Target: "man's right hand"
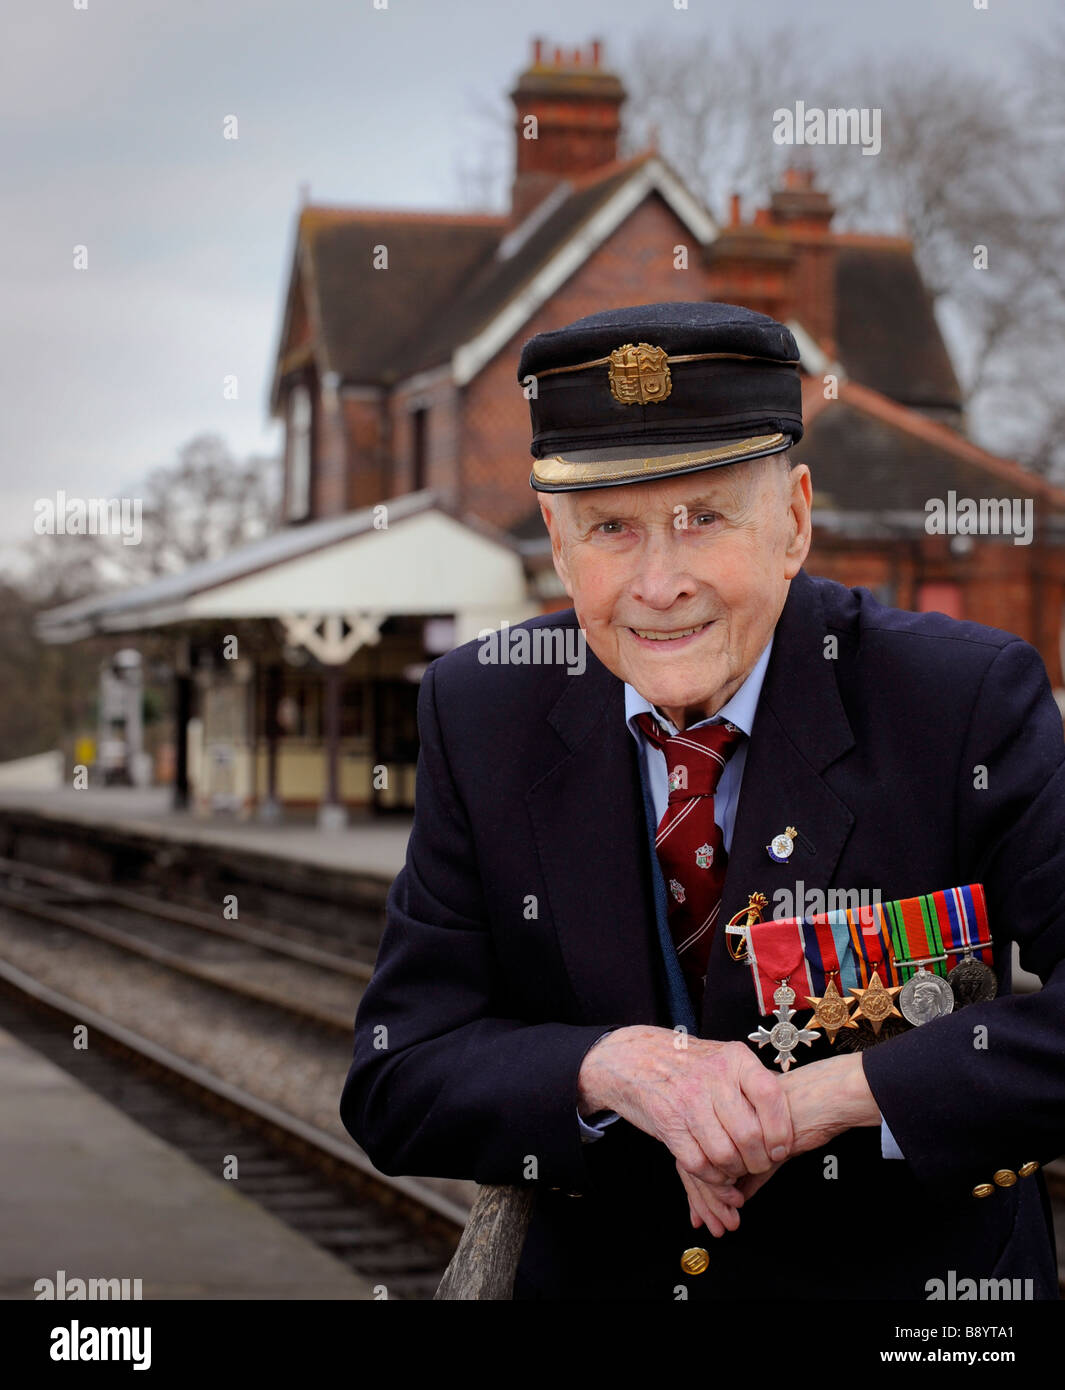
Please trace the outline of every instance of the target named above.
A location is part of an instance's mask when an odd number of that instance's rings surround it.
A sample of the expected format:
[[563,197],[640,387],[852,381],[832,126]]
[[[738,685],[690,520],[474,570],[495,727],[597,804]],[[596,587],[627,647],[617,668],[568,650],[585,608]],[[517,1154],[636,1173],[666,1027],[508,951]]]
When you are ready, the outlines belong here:
[[578,1078],[578,1107],[583,1116],[609,1108],[667,1146],[674,1155],[694,1218],[700,1217],[715,1235],[736,1227],[743,1195],[734,1184],[746,1174],[767,1173],[789,1156],[794,1140],[789,1109],[781,1081],[742,1043],[707,1040],[659,1027],[636,1025],[617,1029],[600,1039],[584,1057]]

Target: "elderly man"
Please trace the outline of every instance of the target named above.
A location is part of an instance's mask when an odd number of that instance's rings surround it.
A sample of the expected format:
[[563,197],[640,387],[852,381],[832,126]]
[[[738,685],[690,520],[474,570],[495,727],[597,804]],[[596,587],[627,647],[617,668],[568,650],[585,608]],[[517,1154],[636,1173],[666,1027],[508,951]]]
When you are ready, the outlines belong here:
[[[807,576],[812,478],[789,451],[802,435],[796,343],[784,326],[736,305],[665,303],[599,313],[525,343],[518,374],[531,402],[535,487],[571,609],[521,626],[580,628],[590,648],[586,667],[487,660],[485,644],[470,643],[433,663],[422,685],[416,815],[405,867],[393,886],[376,974],[360,1006],[341,1116],[382,1171],[536,1185],[536,1201],[515,1284],[515,1298],[927,1297],[945,1279],[1019,1279],[1033,1297],[1057,1296],[1053,1240],[1040,1165],[1065,1151],[1065,910],[1065,756],[1060,719],[1038,653],[1008,632],[883,607],[867,592]],[[985,889],[1000,995],[898,1032],[868,1033],[860,1051],[809,1028],[793,1069],[782,1071],[749,1038],[763,1020],[749,970],[724,929],[758,892],[772,905],[808,888],[876,890],[885,902],[973,882]],[[1010,940],[1046,987],[1034,997],[1009,995]]]

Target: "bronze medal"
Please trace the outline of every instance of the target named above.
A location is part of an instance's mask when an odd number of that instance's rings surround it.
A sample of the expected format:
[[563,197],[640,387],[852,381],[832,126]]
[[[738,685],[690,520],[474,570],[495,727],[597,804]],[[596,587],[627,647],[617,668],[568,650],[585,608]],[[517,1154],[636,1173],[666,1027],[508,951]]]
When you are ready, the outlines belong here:
[[814,1014],[806,1023],[806,1028],[823,1028],[830,1043],[834,1044],[838,1033],[843,1029],[857,1029],[858,1025],[851,1017],[850,1013],[855,1001],[844,999],[839,993],[834,979],[829,979],[823,996],[807,996],[807,1003],[814,1008]]
[[890,1017],[903,1017],[895,1006],[895,998],[900,992],[901,986],[885,987],[874,967],[869,985],[865,988],[850,987],[849,992],[853,994],[858,1001],[859,1006],[852,1017],[856,1020],[862,1018],[867,1019],[874,1033],[879,1037],[881,1026]]

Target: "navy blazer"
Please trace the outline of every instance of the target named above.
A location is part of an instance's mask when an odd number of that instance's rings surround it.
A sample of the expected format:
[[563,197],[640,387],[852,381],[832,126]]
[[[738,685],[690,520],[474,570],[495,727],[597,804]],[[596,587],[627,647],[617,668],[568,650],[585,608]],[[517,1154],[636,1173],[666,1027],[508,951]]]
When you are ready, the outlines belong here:
[[[1065,1151],[1065,739],[1041,657],[1016,635],[935,614],[885,608],[871,594],[799,571],[781,614],[751,736],[723,894],[721,922],[743,909],[751,892],[787,889],[878,889],[884,902],[978,880],[986,890],[1001,995],[880,1043],[863,1054],[867,1081],[907,1161],[882,1159],[879,1127],[861,1127],[785,1164],[742,1210],[740,1228],[717,1240],[691,1228],[686,1197],[668,1149],[620,1119],[595,1143],[581,1143],[575,1112],[577,1075],[585,1052],[607,1027],[672,1023],[635,743],[624,724],[622,683],[589,652],[581,676],[560,665],[482,665],[474,641],[434,661],[420,686],[416,817],[404,867],[392,886],[376,972],[357,1011],[353,1060],[340,1102],[344,1125],[384,1173],[537,1184],[537,1198],[515,1285],[515,1298],[927,1297],[933,1279],[1021,1279],[1024,1294],[1057,1298],[1053,1232],[1041,1171],[980,1199],[972,1191],[998,1171],[1048,1162]],[[713,942],[699,1034],[742,1041],[760,1022],[748,968],[730,959],[720,929]],[[1035,995],[1009,996],[1011,940],[1045,987]],[[765,845],[788,824],[802,832],[788,863],[774,863]],[[692,1244],[707,1248],[711,1266],[698,1277],[682,1274],[679,1256]],[[573,609],[530,620],[526,626],[575,626]],[[804,1065],[834,1052],[824,1038],[797,1059]]]

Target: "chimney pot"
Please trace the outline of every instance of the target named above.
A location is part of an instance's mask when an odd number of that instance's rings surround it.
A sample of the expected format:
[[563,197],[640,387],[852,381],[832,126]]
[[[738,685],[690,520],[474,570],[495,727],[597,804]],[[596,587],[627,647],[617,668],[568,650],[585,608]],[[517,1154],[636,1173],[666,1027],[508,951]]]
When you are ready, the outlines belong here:
[[[598,66],[604,49],[600,39],[556,47],[547,37],[532,39],[534,63],[532,69],[520,75],[510,95],[516,109],[517,146],[511,200],[511,221],[516,226],[562,180],[609,166],[618,159],[619,109],[626,96],[620,80]],[[540,118],[540,137],[536,142],[522,139],[522,122],[532,109]],[[600,68],[589,82],[590,68]]]
[[741,198],[739,192],[732,192],[730,199],[730,225],[734,227],[739,226],[741,222]]
[[791,191],[808,191],[813,189],[814,183],[813,168],[790,165],[785,169],[783,183],[784,188]]

